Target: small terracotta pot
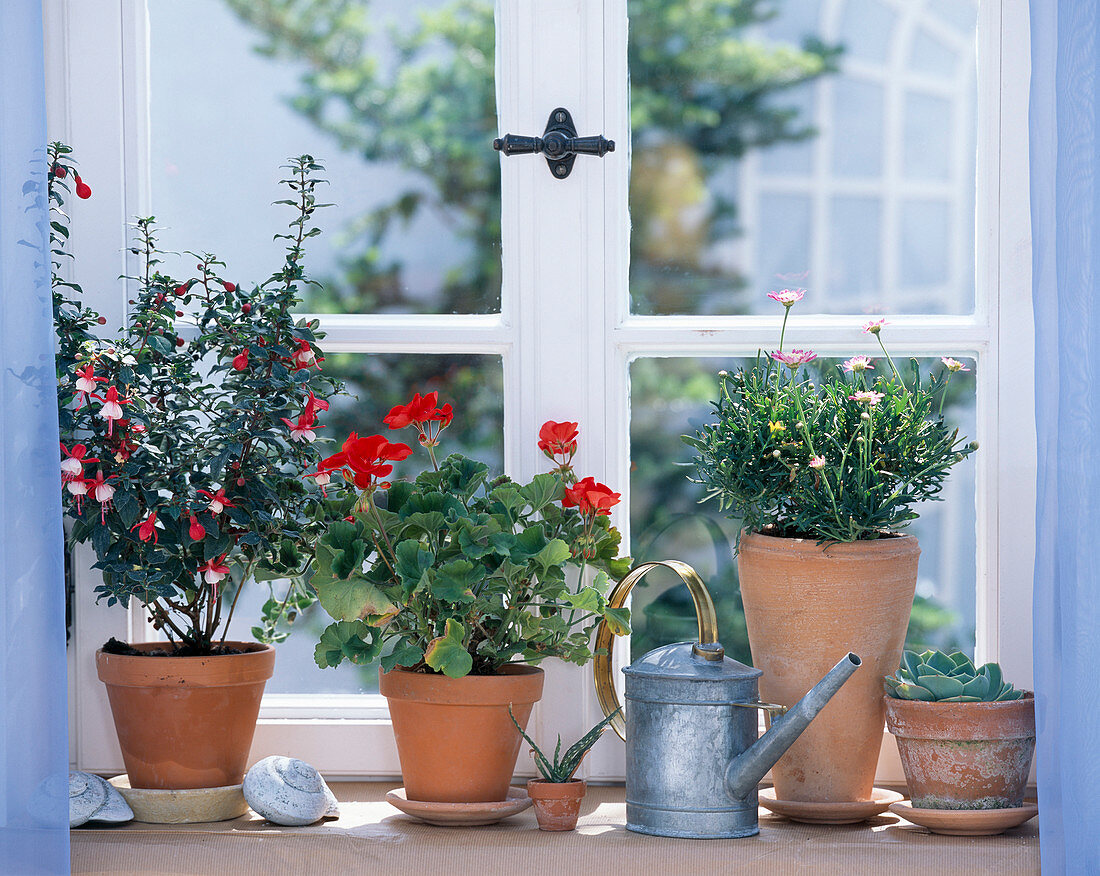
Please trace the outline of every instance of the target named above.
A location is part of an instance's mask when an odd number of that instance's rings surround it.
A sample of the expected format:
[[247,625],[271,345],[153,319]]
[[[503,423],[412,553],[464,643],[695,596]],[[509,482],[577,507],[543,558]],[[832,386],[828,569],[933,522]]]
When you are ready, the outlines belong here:
[[[132,788],[177,790],[222,787],[242,783],[264,688],[274,669],[275,648],[257,643],[225,642],[247,653],[201,657],[152,657],[96,653],[97,676],[105,683],[130,784]],[[147,651],[166,648],[166,642],[132,644],[136,650]]]
[[380,691],[388,700],[407,799],[419,801],[457,803],[505,801],[522,740],[509,716],[509,703],[518,723],[525,728],[534,704],[541,698],[544,676],[540,668],[511,664],[496,675],[451,679],[441,675],[396,669],[380,674]]
[[894,673],[899,665],[915,591],[919,548],[915,537],[901,536],[821,547],[814,541],[745,533],[742,538],[738,558],[738,572],[754,666],[764,671],[758,686],[762,700],[791,707],[850,650],[861,658],[862,665],[772,768],[777,799],[802,802],[860,802],[870,800],[884,726],[883,677]]
[[586,792],[586,781],[578,780],[557,783],[541,779],[532,779],[527,782],[528,795],[532,800],[539,828],[546,831],[570,831],[576,828],[579,815],[581,802]]
[[1035,716],[1033,694],[1027,693],[1023,699],[1001,702],[924,702],[885,697],[887,724],[897,742],[913,807],[921,809],[989,809],[1016,808],[1022,805],[1035,747]]

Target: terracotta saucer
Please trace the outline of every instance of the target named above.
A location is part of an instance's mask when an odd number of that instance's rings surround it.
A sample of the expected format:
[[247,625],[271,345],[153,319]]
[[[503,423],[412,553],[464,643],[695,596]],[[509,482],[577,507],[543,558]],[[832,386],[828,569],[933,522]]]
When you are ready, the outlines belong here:
[[857,823],[885,812],[891,805],[903,800],[903,795],[897,792],[873,787],[870,800],[851,802],[809,802],[782,800],[777,799],[773,787],[759,791],[759,801],[760,805],[776,814],[782,815],[794,821],[813,824],[846,824]]
[[890,811],[908,821],[925,828],[934,833],[957,836],[991,836],[1021,825],[1038,814],[1038,808],[1035,803],[1027,802],[1022,807],[984,810],[954,810],[914,808],[909,800],[890,804]]
[[387,792],[386,798],[388,802],[406,814],[430,824],[446,826],[468,826],[493,824],[529,808],[533,804],[526,790],[518,787],[509,787],[507,801],[472,803],[445,803],[407,800],[404,787]]

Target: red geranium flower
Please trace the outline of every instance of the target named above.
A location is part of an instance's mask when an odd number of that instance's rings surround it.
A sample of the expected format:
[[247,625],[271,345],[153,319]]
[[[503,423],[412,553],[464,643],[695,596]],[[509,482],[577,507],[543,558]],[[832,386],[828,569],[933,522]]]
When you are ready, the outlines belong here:
[[565,490],[562,502],[564,508],[577,507],[583,515],[610,515],[610,509],[619,503],[622,494],[613,492],[610,488],[603,484],[595,481],[593,477],[586,477]]
[[[442,414],[442,410],[437,408],[438,392],[434,391],[425,396],[416,393],[411,401],[406,405],[398,405],[393,407],[383,421],[391,430],[403,428],[415,423],[420,424],[436,419],[435,415]],[[450,407],[448,404],[447,409],[449,414]]]
[[539,434],[538,448],[543,451],[546,456],[552,458],[556,455],[570,456],[577,451],[578,423],[574,422],[557,422],[549,419],[541,428]]
[[376,479],[380,479],[391,473],[394,467],[388,462],[405,460],[412,452],[412,448],[402,443],[391,443],[379,434],[360,438],[356,433],[352,433],[344,443],[340,452],[322,461],[319,466],[319,471],[332,471],[345,467],[351,469],[351,478],[357,487],[364,490],[371,488]]

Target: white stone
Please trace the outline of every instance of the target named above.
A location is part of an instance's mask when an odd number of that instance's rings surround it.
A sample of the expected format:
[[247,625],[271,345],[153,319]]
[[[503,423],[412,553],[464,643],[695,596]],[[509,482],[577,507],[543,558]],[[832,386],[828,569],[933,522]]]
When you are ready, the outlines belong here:
[[243,784],[243,793],[249,805],[255,812],[273,823],[286,826],[303,826],[312,824],[325,817],[337,817],[339,813],[337,801],[318,771],[310,765],[298,759],[281,756],[269,756],[256,763],[246,774]]
[[[132,820],[134,816],[133,811],[116,789],[101,777],[85,772],[68,773],[68,792],[70,827],[77,827],[89,822],[108,823],[120,823]],[[49,797],[61,796],[62,787],[59,781],[48,780],[39,788],[39,793]]]

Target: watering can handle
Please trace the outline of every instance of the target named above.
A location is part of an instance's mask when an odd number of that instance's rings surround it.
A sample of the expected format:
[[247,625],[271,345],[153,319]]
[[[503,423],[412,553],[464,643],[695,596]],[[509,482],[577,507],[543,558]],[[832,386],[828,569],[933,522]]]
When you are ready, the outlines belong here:
[[[689,564],[676,560],[667,560],[642,563],[632,569],[612,590],[608,600],[608,608],[622,608],[631,590],[648,572],[657,567],[664,567],[676,573],[689,588],[696,610],[699,636],[694,650],[702,659],[723,660],[724,652],[718,641],[717,618],[713,601],[698,573]],[[606,717],[613,714],[622,707],[614,685],[613,668],[613,656],[614,634],[605,620],[597,629],[594,674],[597,697]],[[622,711],[617,711],[611,725],[620,737],[625,739],[625,722]]]

